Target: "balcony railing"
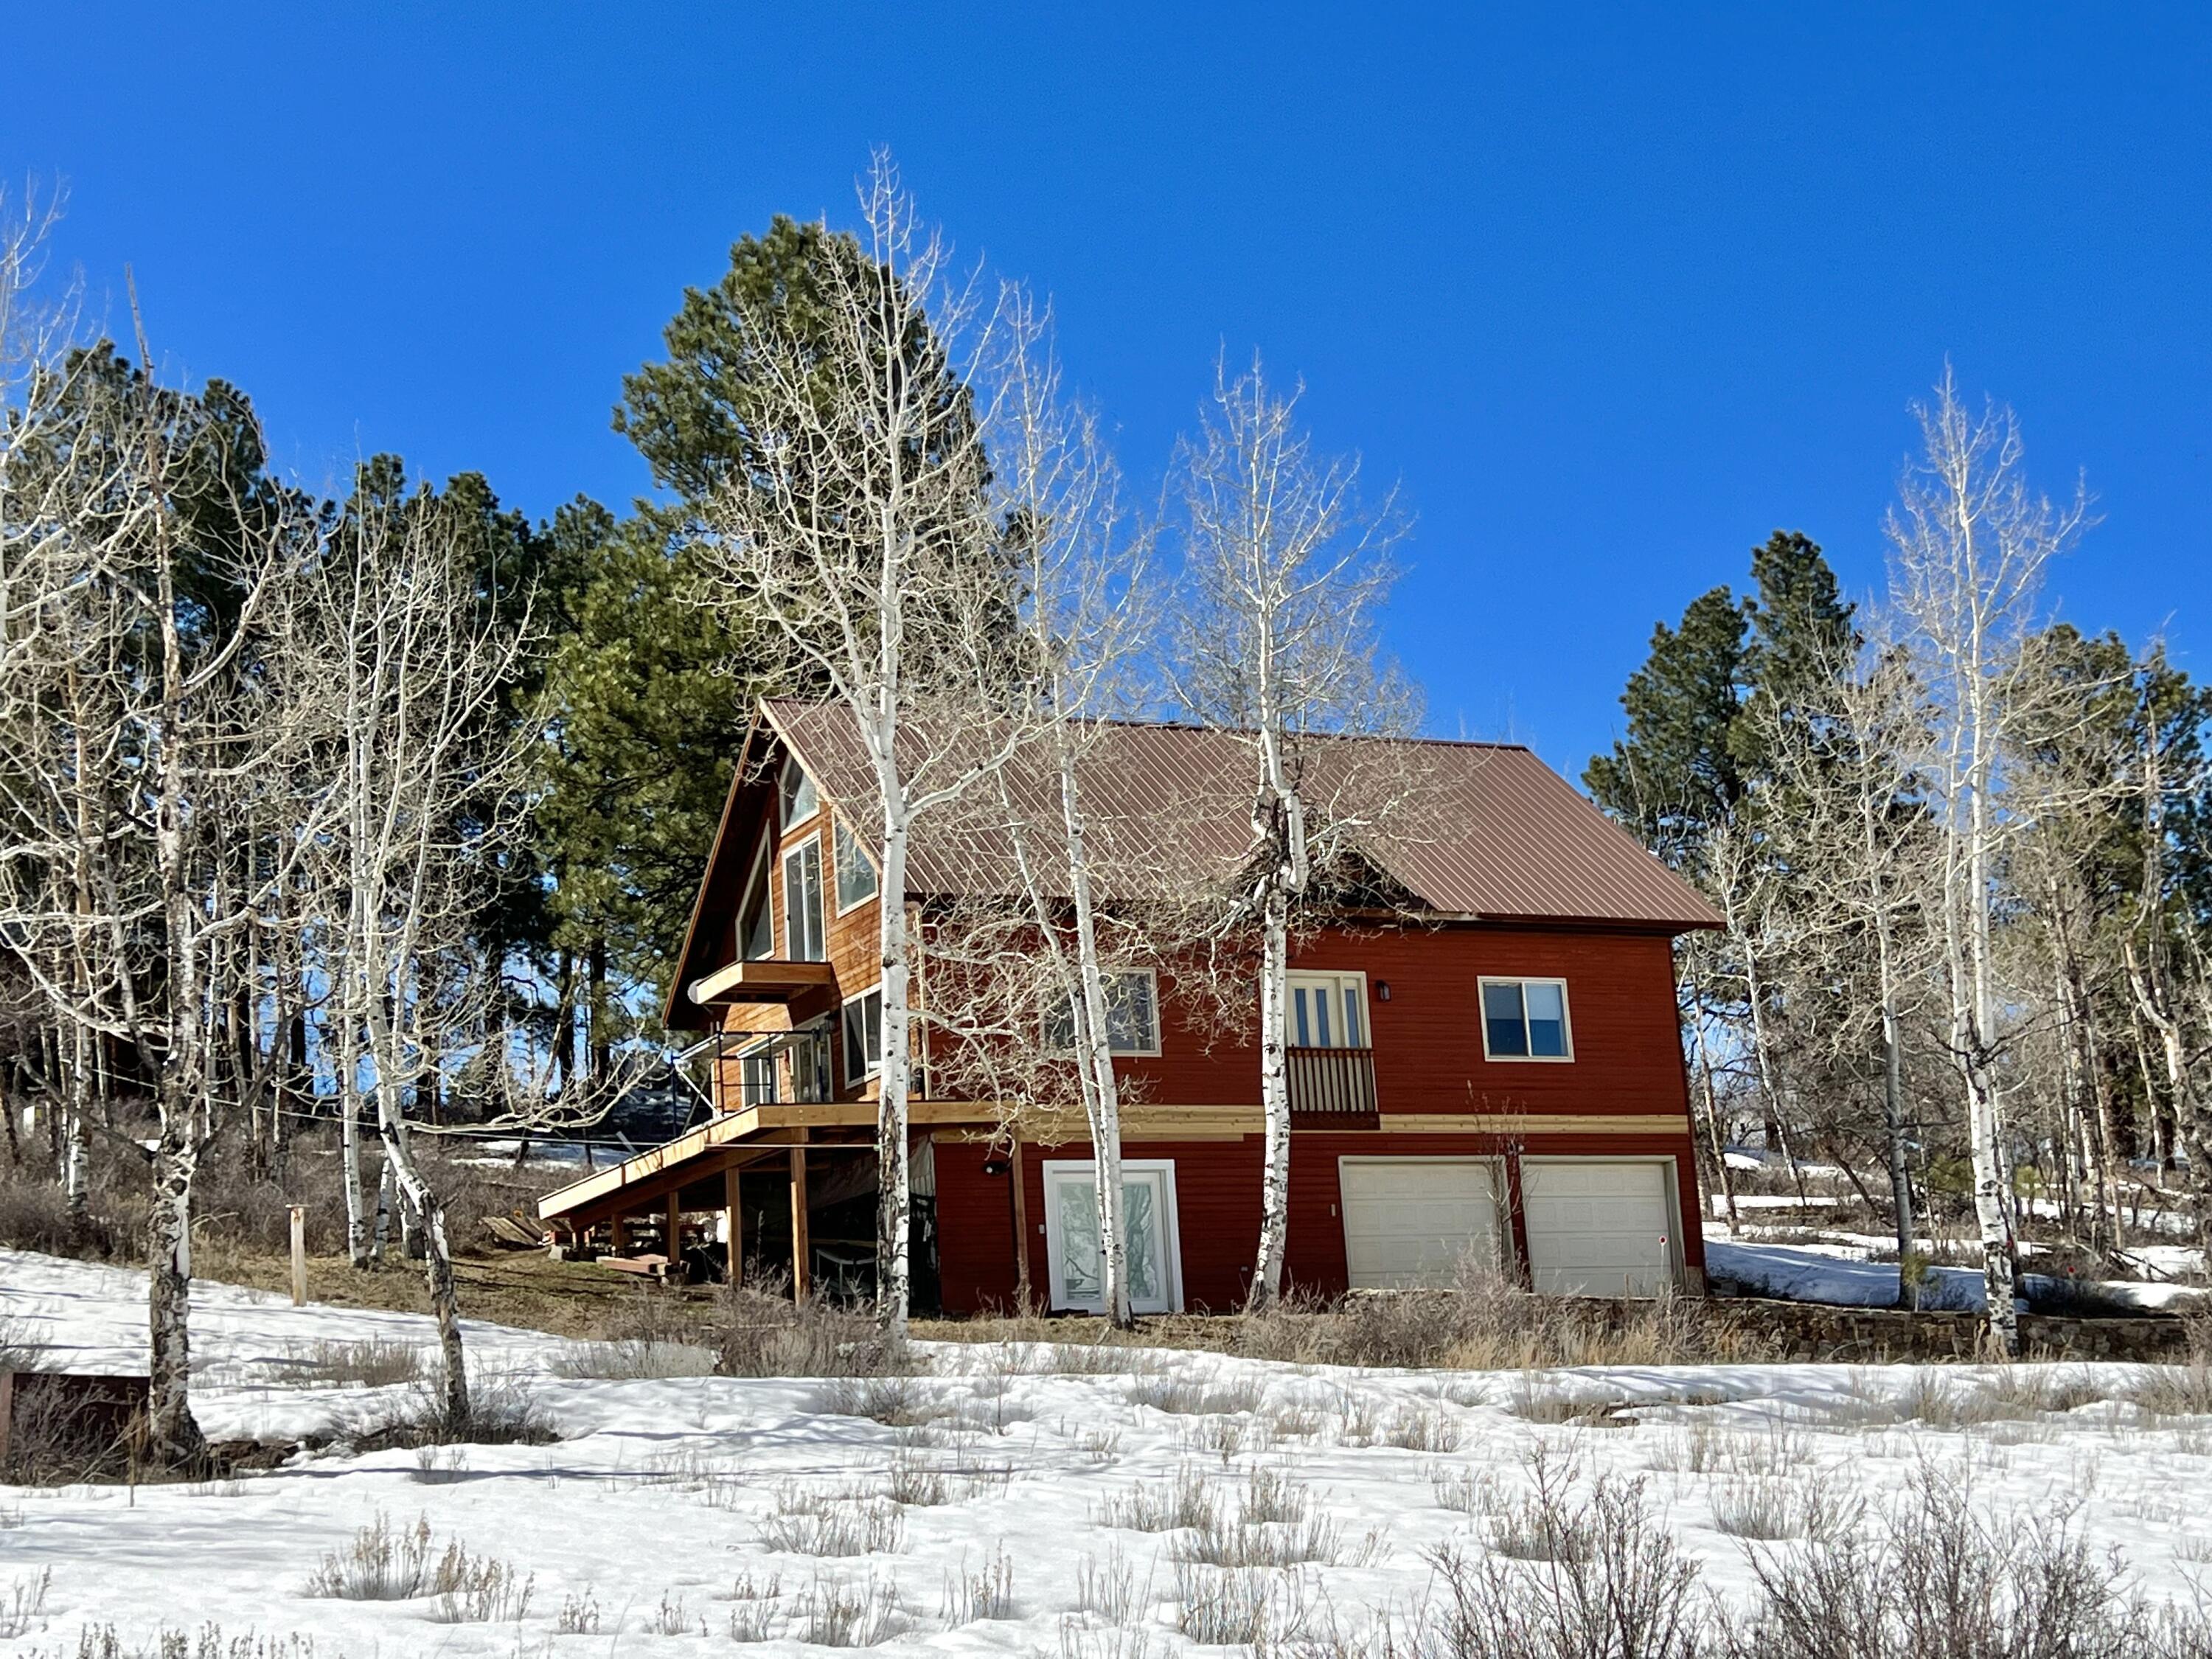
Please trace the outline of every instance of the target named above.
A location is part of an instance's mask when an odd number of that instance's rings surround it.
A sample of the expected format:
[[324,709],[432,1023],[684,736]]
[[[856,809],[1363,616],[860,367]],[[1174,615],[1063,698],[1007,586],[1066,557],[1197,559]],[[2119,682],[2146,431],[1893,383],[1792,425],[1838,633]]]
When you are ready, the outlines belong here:
[[1287,1050],[1288,1101],[1293,1115],[1352,1123],[1364,1119],[1370,1125],[1379,1114],[1371,1048],[1292,1048]]

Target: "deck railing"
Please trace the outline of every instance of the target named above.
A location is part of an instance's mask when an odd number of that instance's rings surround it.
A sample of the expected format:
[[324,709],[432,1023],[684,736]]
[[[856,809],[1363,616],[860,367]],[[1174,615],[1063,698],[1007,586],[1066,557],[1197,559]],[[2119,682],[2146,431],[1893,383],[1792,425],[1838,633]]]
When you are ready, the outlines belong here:
[[1287,1049],[1290,1110],[1296,1115],[1338,1119],[1373,1118],[1378,1111],[1372,1048],[1292,1048]]

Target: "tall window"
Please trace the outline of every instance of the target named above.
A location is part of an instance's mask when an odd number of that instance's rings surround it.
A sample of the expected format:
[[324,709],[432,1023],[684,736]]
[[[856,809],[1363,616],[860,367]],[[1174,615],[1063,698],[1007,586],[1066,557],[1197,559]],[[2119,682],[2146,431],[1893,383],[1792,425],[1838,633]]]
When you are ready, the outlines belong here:
[[811,837],[785,853],[783,866],[787,957],[798,961],[826,960],[821,846],[818,836]]
[[786,761],[780,777],[781,827],[786,831],[810,819],[818,809],[819,799],[816,785],[794,757]]
[[764,960],[774,957],[769,849],[764,840],[748,884],[740,913],[738,943],[740,959],[749,961]]
[[848,829],[841,814],[833,823],[833,839],[837,907],[842,913],[877,895],[879,878],[860,840]]
[[[1153,974],[1148,969],[1110,972],[1104,975],[1109,1046],[1114,1054],[1146,1056],[1161,1054],[1156,986]],[[1069,1053],[1074,1047],[1074,1020],[1072,1005],[1055,1009],[1046,1021],[1045,1041],[1049,1052]]]
[[883,1049],[881,990],[877,988],[845,1003],[842,1011],[846,1084],[857,1085],[880,1072]]
[[791,1099],[796,1103],[826,1103],[832,1098],[830,1046],[831,1032],[826,1019],[801,1031],[787,1052],[792,1087]]
[[1358,1048],[1369,1047],[1365,1014],[1365,975],[1356,973],[1337,974],[1298,973],[1289,975],[1289,1038],[1292,1048]]
[[1486,1058],[1493,1060],[1571,1060],[1572,1055],[1565,982],[1558,980],[1485,980],[1480,986]]

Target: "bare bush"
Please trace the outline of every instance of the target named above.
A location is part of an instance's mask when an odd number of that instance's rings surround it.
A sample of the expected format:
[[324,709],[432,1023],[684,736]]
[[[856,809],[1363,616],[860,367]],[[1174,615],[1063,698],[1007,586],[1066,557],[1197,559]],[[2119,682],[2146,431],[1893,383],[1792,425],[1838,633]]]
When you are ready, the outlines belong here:
[[440,1389],[430,1383],[420,1384],[404,1404],[354,1437],[359,1446],[414,1448],[465,1444],[550,1444],[561,1438],[540,1401],[523,1380],[514,1376],[481,1376],[469,1391],[466,1415],[455,1420]]
[[817,1575],[799,1600],[793,1622],[799,1641],[835,1649],[878,1646],[897,1633],[901,1625],[899,1596],[895,1584],[872,1577],[860,1581],[842,1580]]
[[288,1370],[292,1377],[305,1383],[343,1386],[385,1387],[421,1381],[424,1374],[424,1354],[416,1345],[392,1339],[374,1338],[353,1342],[324,1340],[317,1342]]
[[735,1376],[864,1377],[886,1376],[915,1370],[916,1362],[904,1346],[885,1338],[864,1312],[836,1306],[816,1296],[795,1304],[767,1279],[725,1291],[711,1331],[717,1374]]
[[1431,1556],[1444,1595],[1413,1644],[1429,1659],[1690,1659],[1697,1651],[1701,1623],[1689,1597],[1697,1573],[1646,1504],[1642,1482],[1600,1479],[1579,1504],[1568,1497],[1565,1484],[1539,1469],[1537,1492],[1501,1524],[1501,1535],[1520,1542],[1513,1561],[1445,1547]]
[[1886,1511],[1875,1534],[1852,1528],[1786,1553],[1757,1547],[1748,1553],[1764,1604],[1749,1620],[1728,1625],[1721,1650],[1734,1659],[1922,1659],[1922,1656],[2065,1656],[2067,1659],[2114,1659],[2155,1653],[2161,1640],[2183,1640],[2185,1621],[2178,1612],[2155,1618],[2123,1590],[2118,1560],[2097,1558],[2065,1522],[2045,1516],[2014,1516],[1992,1524],[1976,1518],[1960,1485],[1924,1468],[1915,1475],[1909,1496]]
[[861,1499],[820,1492],[788,1483],[778,1489],[775,1512],[761,1520],[757,1532],[764,1547],[772,1551],[823,1557],[848,1557],[897,1552],[904,1544],[904,1518],[898,1505],[887,1500]]
[[1185,1464],[1166,1483],[1147,1482],[1126,1488],[1102,1501],[1096,1513],[1099,1525],[1135,1531],[1155,1532],[1212,1526],[1217,1518],[1220,1502],[1211,1486],[1194,1470]]

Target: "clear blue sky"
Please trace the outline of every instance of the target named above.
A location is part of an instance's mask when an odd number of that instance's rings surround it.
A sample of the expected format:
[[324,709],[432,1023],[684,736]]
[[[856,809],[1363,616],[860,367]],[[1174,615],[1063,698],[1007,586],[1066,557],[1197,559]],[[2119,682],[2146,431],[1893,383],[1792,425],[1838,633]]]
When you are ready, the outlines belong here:
[[430,474],[475,468],[534,514],[580,491],[619,505],[647,481],[607,418],[622,374],[651,354],[683,286],[712,280],[731,240],[781,211],[845,219],[870,145],[890,144],[926,210],[971,252],[1054,298],[1071,373],[1119,424],[1124,465],[1152,480],[1224,346],[1305,379],[1318,435],[1403,487],[1419,520],[1390,631],[1443,733],[1520,736],[1574,775],[1618,724],[1617,694],[1656,619],[1744,569],[1748,546],[1778,526],[1813,533],[1855,588],[1880,580],[1879,516],[1911,435],[1905,406],[1952,356],[1964,386],[2020,409],[2036,477],[2056,493],[2085,469],[2106,520],[2057,579],[2066,614],[2138,638],[2160,627],[2199,673],[2211,673],[2212,9],[2141,7],[1362,8],[511,5],[232,7],[89,4],[18,9],[7,25],[0,176],[66,179],[71,209],[59,246],[117,318],[127,261],[169,367],[239,382],[258,400],[282,464],[322,483],[362,452],[393,449]]

